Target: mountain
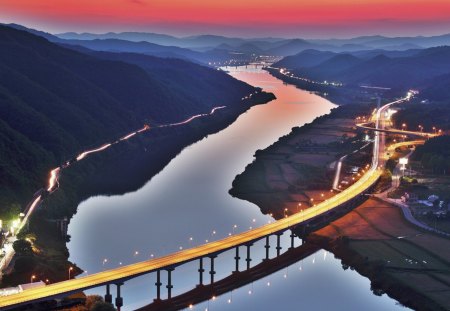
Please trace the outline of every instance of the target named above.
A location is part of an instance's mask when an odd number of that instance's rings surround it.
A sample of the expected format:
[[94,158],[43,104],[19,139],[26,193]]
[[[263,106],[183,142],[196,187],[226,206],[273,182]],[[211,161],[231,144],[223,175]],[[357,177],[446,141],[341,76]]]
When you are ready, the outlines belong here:
[[163,57],[175,57],[185,59],[190,59],[200,61],[204,61],[201,53],[174,46],[162,46],[157,44],[141,41],[143,42],[135,42],[117,39],[95,39],[93,40],[65,40],[64,43],[69,45],[80,46],[93,50],[98,51],[123,52],[141,53],[151,55]]
[[306,67],[310,67],[315,66],[333,57],[336,53],[325,51],[327,52],[312,49],[308,49],[294,55],[285,57],[279,61],[273,64],[274,67],[281,68],[296,69]]
[[363,50],[351,52],[350,54],[363,59],[368,59],[373,58],[379,55],[384,55],[390,58],[408,57],[417,55],[418,54],[423,50],[421,49],[416,49],[400,50],[402,51],[396,50],[372,49],[374,50]]
[[44,185],[49,168],[69,158],[87,146],[101,144],[139,127],[146,123],[155,124],[179,121],[195,114],[209,112],[214,106],[225,105],[231,108],[241,106],[241,97],[255,91],[253,87],[234,79],[222,72],[181,60],[165,59],[143,55],[93,52],[86,54],[62,47],[37,35],[0,25],[0,206],[7,206],[13,202],[23,203],[32,196],[34,191]]
[[52,42],[63,42],[63,40],[62,40],[56,36],[46,32],[34,29],[28,28],[24,26],[17,24],[12,23],[10,24],[0,24],[5,26],[19,30],[25,31],[44,38]]
[[173,36],[161,34],[140,32],[122,32],[120,33],[110,32],[102,34],[82,33],[66,32],[68,33],[64,33],[56,34],[55,36],[62,39],[69,40],[84,40],[107,39],[118,39],[127,41],[138,42],[148,42],[160,45],[171,46],[178,45],[180,40],[179,38]]
[[[139,53],[161,57],[170,58],[178,58],[201,63],[207,63],[213,61],[226,61],[234,57],[229,53],[226,55],[221,55],[219,59],[214,51],[207,50],[204,52],[200,52],[176,46],[166,46],[144,41],[137,42],[120,39],[114,39],[110,38],[104,39],[97,39],[103,35],[86,34],[80,35],[72,33],[67,33],[66,38],[79,37],[96,38],[94,39],[66,39],[55,36],[48,33],[15,24],[9,24],[8,26],[16,29],[25,31],[45,38],[50,41],[58,44],[67,48],[73,49],[80,52],[87,51],[87,49],[98,51],[128,52]],[[108,33],[103,36],[108,36],[115,33]]]
[[[361,59],[349,54],[338,54],[323,62],[319,64],[319,65],[303,69],[303,72],[308,76],[314,79],[327,80],[327,77],[335,77],[342,72],[351,68],[361,63],[362,61]],[[326,75],[322,74],[326,71]]]
[[417,46],[424,48],[427,48],[444,45],[450,45],[450,34],[444,34],[444,35],[424,37],[425,36],[409,37],[380,38],[364,43],[375,48],[379,47],[384,48],[390,46],[399,46],[403,45],[410,49],[410,45]]
[[450,104],[450,73],[442,75],[435,78],[424,86],[420,93],[421,97],[426,98],[431,100],[442,101],[446,101]]
[[321,57],[328,58],[319,64],[314,66],[305,66],[306,62],[300,57],[292,57],[284,59],[273,65],[277,66],[284,64],[288,64],[290,69],[293,69],[296,74],[314,79],[336,81],[354,85],[366,84],[385,87],[398,88],[424,88],[431,80],[443,75],[450,73],[450,46],[443,46],[419,50],[410,50],[401,52],[383,51],[368,51],[353,53],[342,53],[329,58],[329,53],[319,52],[313,52],[313,60],[317,60]]
[[356,45],[365,46],[366,49],[403,50],[421,48],[427,48],[444,45],[450,45],[450,34],[443,34],[445,35],[431,36],[427,37],[423,36],[409,37],[396,37],[374,36],[364,36],[347,39],[328,39],[308,40],[312,43],[324,45],[331,45],[337,47],[342,47],[346,45]]
[[128,32],[118,33],[111,32],[102,34],[82,33],[65,33],[55,35],[60,39],[74,40],[117,39],[135,42],[141,42],[143,41],[166,46],[174,46],[191,49],[199,51],[204,51],[217,48],[224,44],[233,48],[234,50],[239,51],[239,47],[247,43],[251,44],[268,54],[284,56],[294,55],[306,49],[311,49],[326,50],[336,52],[351,52],[355,51],[377,49],[402,51],[412,49],[421,49],[444,45],[450,45],[450,34],[446,34],[437,36],[397,37],[373,36],[363,36],[346,39],[311,39],[305,40],[298,38],[293,39],[275,38],[236,38],[214,35],[202,35],[186,37],[177,37],[161,34],[138,32]]
[[264,54],[264,51],[252,43],[244,43],[236,48],[237,51],[251,54],[255,54],[260,55]]
[[271,55],[278,55],[283,56],[294,55],[304,50],[309,49],[313,49],[314,45],[311,43],[305,40],[301,39],[293,39],[284,42],[280,45],[276,47],[272,48],[266,51]]

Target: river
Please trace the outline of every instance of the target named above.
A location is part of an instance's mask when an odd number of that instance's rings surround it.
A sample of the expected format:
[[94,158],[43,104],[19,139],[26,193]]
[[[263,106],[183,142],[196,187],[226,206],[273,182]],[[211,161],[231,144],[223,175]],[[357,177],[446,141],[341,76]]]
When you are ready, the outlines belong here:
[[[214,240],[264,224],[273,220],[268,216],[262,215],[258,207],[251,203],[231,197],[228,193],[234,178],[252,161],[256,150],[266,148],[281,136],[289,133],[292,127],[302,125],[330,111],[335,105],[321,97],[285,84],[258,67],[225,68],[232,76],[275,94],[277,99],[267,104],[253,107],[225,129],[186,148],[144,186],[138,191],[122,195],[93,197],[81,203],[68,228],[71,240],[68,244],[70,259],[89,274],[167,254],[174,251]],[[312,310],[405,310],[386,295],[379,297],[372,294],[369,281],[352,270],[343,270],[340,261],[335,259],[332,254],[321,251],[298,263],[245,287],[194,307],[199,310],[298,310],[299,306]],[[124,300],[123,310],[132,310],[149,303],[155,298],[155,276],[151,274],[126,282],[122,289]],[[190,263],[176,269],[173,273],[174,295],[194,287],[198,280],[197,263]],[[227,276],[234,268],[233,254],[227,252],[216,259],[217,279]],[[258,263],[262,257],[264,248],[255,243],[252,264]],[[104,288],[98,288],[87,292],[104,295]],[[290,241],[287,233],[282,239],[284,250]]]

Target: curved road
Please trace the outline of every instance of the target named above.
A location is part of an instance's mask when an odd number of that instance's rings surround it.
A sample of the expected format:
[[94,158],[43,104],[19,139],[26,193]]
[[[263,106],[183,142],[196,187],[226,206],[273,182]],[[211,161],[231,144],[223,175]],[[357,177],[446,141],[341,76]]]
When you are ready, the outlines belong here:
[[[380,163],[383,162],[384,153],[384,138],[381,144],[380,133],[375,131],[373,159],[370,169],[355,183],[343,191],[315,206],[298,213],[261,227],[222,239],[178,252],[162,257],[145,261],[74,279],[24,291],[20,293],[0,298],[0,308],[12,308],[32,302],[42,301],[57,297],[63,297],[69,294],[112,283],[119,283],[138,276],[162,269],[172,267],[210,255],[217,254],[241,245],[249,244],[270,235],[287,230],[295,225],[304,223],[330,211],[367,191],[379,178],[382,172]],[[380,125],[381,115],[390,105],[410,100],[412,94],[408,93],[405,98],[386,104],[377,111],[376,118],[376,130]]]

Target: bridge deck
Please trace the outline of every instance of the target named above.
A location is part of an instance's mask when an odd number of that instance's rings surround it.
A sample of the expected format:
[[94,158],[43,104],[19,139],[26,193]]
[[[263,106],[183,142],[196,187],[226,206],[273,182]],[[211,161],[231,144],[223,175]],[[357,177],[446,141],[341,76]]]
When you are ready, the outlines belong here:
[[315,206],[301,212],[280,220],[249,231],[238,234],[219,240],[181,251],[162,257],[125,266],[71,280],[61,282],[34,289],[30,289],[15,295],[0,297],[0,307],[2,308],[23,305],[32,302],[42,301],[99,286],[112,283],[118,283],[157,270],[176,266],[202,257],[223,252],[234,247],[256,241],[269,235],[284,231],[295,225],[304,223],[337,207],[364,192],[377,181],[381,173],[381,169],[372,169],[354,184],[344,191]]

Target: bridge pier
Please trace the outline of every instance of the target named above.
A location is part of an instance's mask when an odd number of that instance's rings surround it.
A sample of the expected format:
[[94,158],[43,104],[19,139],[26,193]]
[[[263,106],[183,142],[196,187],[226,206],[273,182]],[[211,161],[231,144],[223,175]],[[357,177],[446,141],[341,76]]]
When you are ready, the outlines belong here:
[[155,283],[155,284],[157,288],[157,296],[155,300],[156,301],[160,301],[161,299],[161,285],[162,285],[161,281],[160,270],[157,270],[157,279]]
[[291,242],[290,249],[293,249],[294,247],[294,239],[296,236],[292,230],[291,229],[290,239],[291,237]]
[[120,310],[123,305],[123,297],[122,299],[121,294],[120,287],[125,283],[118,283],[116,284],[117,290],[117,295],[115,300],[115,304],[117,308],[118,311],[120,311]]
[[173,298],[171,297],[173,285],[172,286],[171,274],[174,269],[175,268],[167,268],[166,270],[168,273],[168,283],[166,287],[168,291],[168,299],[169,299]]
[[269,240],[270,236],[266,236],[266,243],[264,247],[265,249],[265,259],[263,260],[269,260],[269,251],[270,247]]
[[237,246],[236,249],[236,253],[234,258],[235,260],[235,271],[233,272],[238,273],[239,271],[239,262],[240,258],[239,253],[239,246]]
[[205,271],[203,267],[203,258],[202,256],[199,260],[199,270],[198,268],[199,276],[199,286],[203,286],[203,272]]
[[216,255],[212,255],[210,256],[209,256],[211,261],[210,272],[209,271],[210,277],[210,283],[213,284],[214,282],[214,276],[216,273],[214,270],[214,259],[218,256]]
[[280,245],[280,238],[283,233],[276,233],[277,239],[277,247],[276,245],[277,256],[279,256],[281,252],[280,252],[282,248]]
[[110,292],[110,284],[107,284],[106,287],[106,294],[104,298],[105,302],[110,303],[112,303],[112,296]]
[[254,244],[250,243],[248,244],[246,244],[247,250],[247,256],[246,260],[247,264],[247,270],[251,269],[250,268],[250,263],[252,259],[251,260],[250,253],[250,247]]

